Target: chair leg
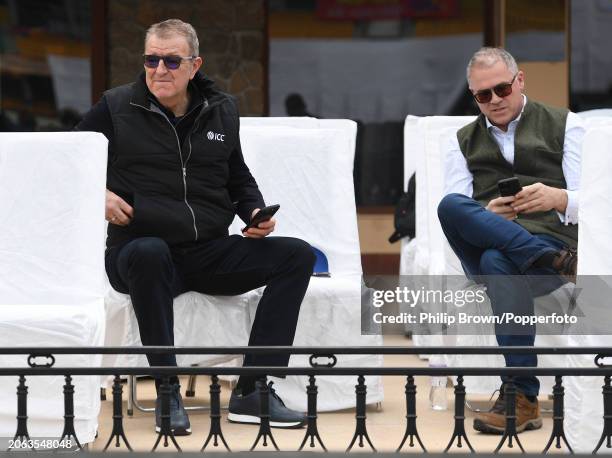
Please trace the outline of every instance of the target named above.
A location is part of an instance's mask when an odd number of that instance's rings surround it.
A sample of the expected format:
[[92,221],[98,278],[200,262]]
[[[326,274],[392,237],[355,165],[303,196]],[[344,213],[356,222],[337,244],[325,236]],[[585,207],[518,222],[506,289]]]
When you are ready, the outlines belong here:
[[490,403],[484,408],[480,408],[473,404],[466,398],[465,402],[465,406],[471,411],[475,413],[477,413],[488,412],[492,406],[494,401],[493,398],[495,397],[496,393],[499,393],[499,389],[495,389],[492,393],[488,401],[486,402]]
[[127,391],[129,391],[128,400],[128,408],[131,406],[136,409],[142,412],[154,412],[156,408],[152,407],[147,408],[141,405],[138,400],[137,393],[137,380],[136,376],[131,376],[128,380],[128,385],[131,379],[131,388]]
[[[134,408],[142,412],[154,412],[156,408],[146,408],[139,403],[137,396],[137,378],[134,376],[127,376],[128,388],[127,411],[128,416],[133,416]],[[185,406],[185,410],[190,411],[210,411],[210,406]],[[190,377],[187,386],[187,391],[192,390],[194,396],[195,394],[196,375],[190,376]],[[231,380],[230,385],[231,389],[235,388],[238,380]],[[229,406],[222,406],[221,410],[227,410]],[[190,396],[187,393],[186,396]]]
[[188,381],[186,391],[186,397],[195,397],[195,391],[197,379],[197,375],[190,375]]
[[127,410],[127,415],[129,416],[133,416],[133,402],[135,387],[135,381],[134,376],[130,375],[127,378],[128,391]]

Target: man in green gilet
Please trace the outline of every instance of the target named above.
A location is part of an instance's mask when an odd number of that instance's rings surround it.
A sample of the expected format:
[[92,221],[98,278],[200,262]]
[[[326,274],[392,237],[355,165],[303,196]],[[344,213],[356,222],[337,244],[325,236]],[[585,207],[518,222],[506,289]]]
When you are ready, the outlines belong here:
[[[509,53],[501,48],[482,48],[473,55],[467,67],[468,86],[481,112],[476,120],[459,130],[448,146],[445,159],[445,196],[439,204],[438,213],[443,230],[452,248],[459,258],[468,277],[486,285],[494,314],[500,317],[509,312],[517,315],[530,316],[534,314],[533,297],[551,292],[567,281],[575,281],[577,259],[576,255],[581,146],[584,130],[579,117],[565,109],[554,108],[528,99],[523,93],[525,76]],[[537,377],[515,377],[512,381],[517,390],[516,406],[517,431],[540,428],[542,424],[538,402],[539,383]],[[505,428],[504,388],[510,380],[503,377],[500,395],[491,411],[475,417],[474,429],[486,433],[503,433]],[[496,324],[496,335],[499,346],[534,346],[535,326],[522,326],[520,330]],[[537,366],[536,355],[504,354],[507,367]],[[517,176],[523,189],[515,195],[500,197],[498,181]],[[539,277],[537,283],[529,280],[535,275]]]

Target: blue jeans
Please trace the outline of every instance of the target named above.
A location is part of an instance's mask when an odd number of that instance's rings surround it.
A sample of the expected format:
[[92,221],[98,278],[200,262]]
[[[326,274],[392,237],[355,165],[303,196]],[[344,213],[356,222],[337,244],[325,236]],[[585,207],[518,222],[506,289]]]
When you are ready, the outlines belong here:
[[[493,311],[498,317],[508,312],[518,315],[534,315],[534,298],[551,292],[563,285],[564,281],[552,268],[533,267],[533,263],[547,252],[556,252],[564,247],[563,243],[554,237],[542,234],[532,234],[518,224],[487,210],[479,203],[473,199],[461,194],[449,194],[443,198],[438,207],[438,216],[443,230],[453,250],[460,260],[466,275],[473,280],[486,285]],[[521,335],[510,334],[500,326],[496,325],[496,336],[499,346],[533,346],[536,332],[535,326],[526,326],[521,329]],[[506,367],[537,367],[537,356],[522,354],[504,354]],[[535,377],[516,377],[514,382],[519,390],[530,396],[537,396],[539,389],[539,380]],[[529,276],[538,276],[537,282],[532,280]],[[507,382],[506,378],[502,376],[502,381]]]

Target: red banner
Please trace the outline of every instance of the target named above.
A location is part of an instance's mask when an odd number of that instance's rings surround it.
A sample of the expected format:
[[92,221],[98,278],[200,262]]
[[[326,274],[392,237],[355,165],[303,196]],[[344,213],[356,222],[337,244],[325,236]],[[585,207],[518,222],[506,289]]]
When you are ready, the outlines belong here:
[[317,0],[316,9],[317,16],[322,19],[339,20],[383,20],[407,18],[438,18],[451,17],[458,14],[458,0]]

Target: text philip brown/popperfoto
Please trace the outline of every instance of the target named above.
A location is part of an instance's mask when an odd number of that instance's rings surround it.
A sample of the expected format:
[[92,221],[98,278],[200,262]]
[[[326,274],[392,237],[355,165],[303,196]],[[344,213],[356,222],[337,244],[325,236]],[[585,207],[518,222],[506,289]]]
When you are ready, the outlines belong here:
[[373,313],[372,319],[376,324],[439,324],[451,326],[457,324],[482,324],[505,325],[517,325],[526,326],[550,324],[576,324],[578,319],[574,315],[552,313],[544,316],[522,315],[518,315],[510,312],[506,312],[500,315],[474,315],[463,312],[452,314],[441,312],[436,313],[422,312],[415,314],[404,312],[392,315],[386,315],[381,312]]

